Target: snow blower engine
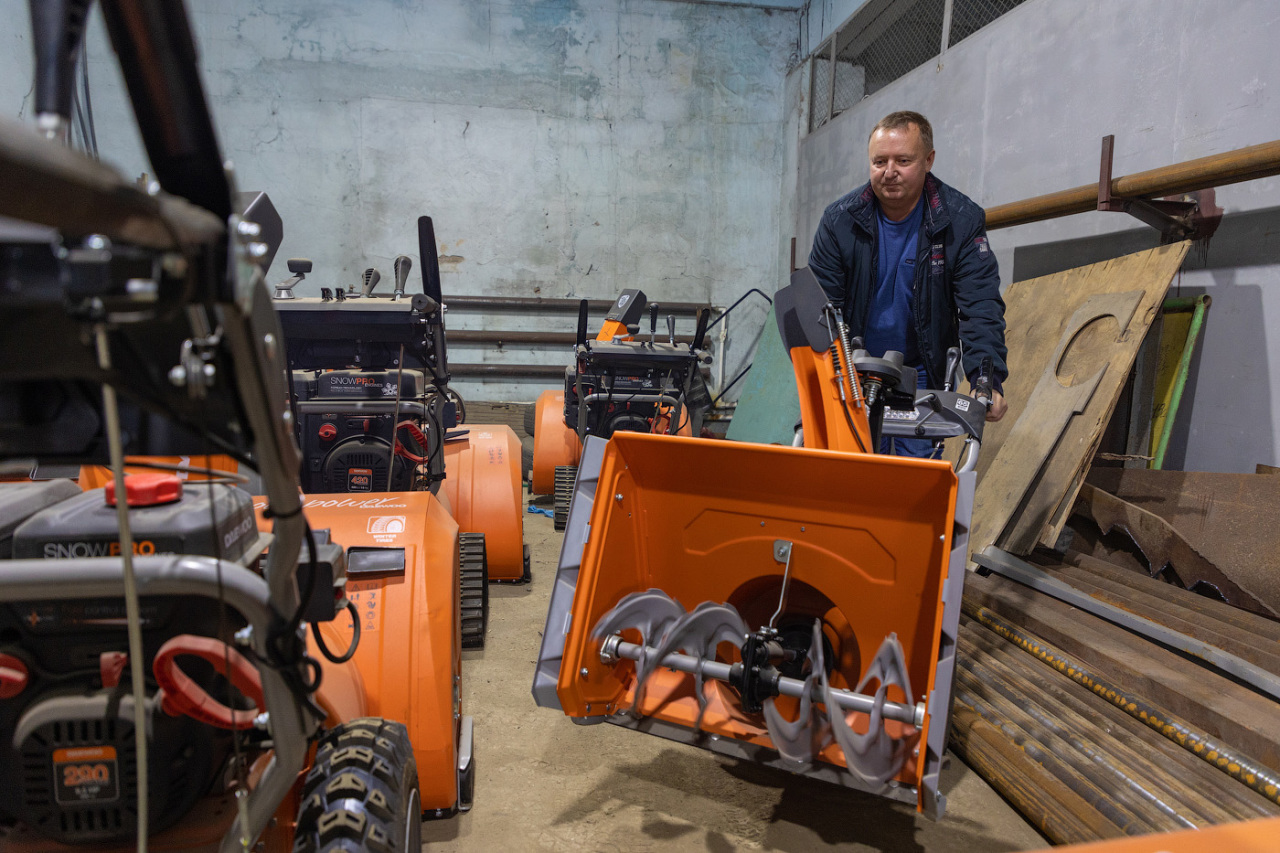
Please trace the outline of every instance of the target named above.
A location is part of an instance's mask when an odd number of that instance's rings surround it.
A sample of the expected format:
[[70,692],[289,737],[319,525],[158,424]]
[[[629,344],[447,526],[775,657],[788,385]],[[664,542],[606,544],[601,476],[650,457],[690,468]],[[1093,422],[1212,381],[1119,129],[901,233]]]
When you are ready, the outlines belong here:
[[[649,303],[643,291],[629,288],[618,297],[595,340],[587,340],[587,300],[580,302],[575,364],[566,370],[565,395],[565,424],[583,439],[588,435],[607,438],[620,431],[700,434],[703,416],[711,401],[698,367],[711,359],[702,349],[710,312],[701,310],[692,344],[676,343],[674,315],[667,315],[667,342],[656,341],[659,305]],[[647,305],[650,309],[648,340],[634,338],[639,332],[639,322]]]

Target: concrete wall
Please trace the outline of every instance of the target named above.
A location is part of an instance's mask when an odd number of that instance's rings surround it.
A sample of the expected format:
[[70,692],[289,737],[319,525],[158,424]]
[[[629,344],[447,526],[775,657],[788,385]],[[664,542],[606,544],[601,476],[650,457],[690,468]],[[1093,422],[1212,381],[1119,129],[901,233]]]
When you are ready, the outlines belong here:
[[[1097,181],[1100,138],[1116,134],[1115,175],[1122,175],[1280,139],[1280,66],[1274,60],[1274,46],[1280,38],[1280,17],[1269,0],[1206,3],[1193,0],[1079,0],[1069,3],[1029,0],[940,57],[899,79],[799,142],[794,229],[803,259],[824,206],[866,178],[866,139],[877,118],[895,109],[916,109],[928,115],[935,126],[936,174],[988,207]],[[1276,465],[1280,443],[1280,397],[1275,390],[1280,361],[1280,325],[1280,180],[1268,179],[1219,188],[1216,201],[1227,214],[1205,257],[1192,257],[1172,290],[1185,296],[1208,291],[1214,300],[1166,466],[1197,470],[1252,472],[1256,463]],[[998,231],[990,235],[1006,282],[1156,244],[1154,234],[1120,213],[1092,213]],[[804,104],[792,102],[791,113],[800,113]]]
[[[624,287],[641,287],[653,301],[706,301],[725,308],[750,287],[774,290],[790,221],[779,214],[788,137],[783,134],[785,74],[797,58],[799,11],[655,0],[188,0],[224,154],[235,163],[240,189],[267,190],[284,218],[286,236],[278,257],[309,256],[316,270],[295,292],[318,296],[319,287],[355,284],[366,266],[378,267],[390,287],[392,259],[403,252],[418,262],[416,218],[424,212],[435,219],[445,294],[610,298]],[[104,158],[131,176],[147,169],[96,12],[90,38],[90,65],[99,142]],[[29,117],[30,69],[25,0],[0,0],[0,9],[10,21],[0,66],[0,110]],[[731,376],[754,342],[764,311],[751,303],[731,319],[725,370]],[[574,317],[478,316],[453,313],[451,327],[574,329]],[[450,350],[452,361],[515,360],[568,363],[567,351],[483,352],[458,346]],[[463,395],[487,399],[533,399],[540,385],[458,383]],[[271,278],[288,275],[278,260]]]

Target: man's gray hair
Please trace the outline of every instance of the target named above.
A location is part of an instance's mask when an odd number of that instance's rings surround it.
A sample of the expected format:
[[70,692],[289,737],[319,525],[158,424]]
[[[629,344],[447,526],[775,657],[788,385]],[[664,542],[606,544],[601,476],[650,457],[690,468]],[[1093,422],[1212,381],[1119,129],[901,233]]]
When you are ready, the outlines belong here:
[[933,151],[933,132],[929,120],[922,114],[912,111],[897,111],[887,115],[876,124],[869,136],[869,140],[878,130],[906,130],[911,124],[919,128],[921,140],[926,152]]

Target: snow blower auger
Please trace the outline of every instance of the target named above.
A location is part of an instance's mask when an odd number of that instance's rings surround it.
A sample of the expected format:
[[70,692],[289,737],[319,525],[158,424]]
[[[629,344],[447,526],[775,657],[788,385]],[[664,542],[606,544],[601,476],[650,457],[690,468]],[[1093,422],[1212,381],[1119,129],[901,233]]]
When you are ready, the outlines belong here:
[[[904,370],[898,353],[875,359],[855,347],[809,270],[800,270],[775,298],[780,332],[792,358],[802,400],[803,448],[627,433],[586,440],[533,686],[534,699],[583,723],[608,722],[915,804],[919,811],[936,819],[945,807],[937,786],[945,747],[974,472],[985,412],[983,401],[947,390],[917,392],[914,370]],[[963,435],[967,444],[957,471],[944,461],[872,454],[882,428],[886,434],[941,439]]]
[[[205,100],[184,5],[121,0],[101,6],[156,180],[144,188],[59,142],[68,127],[75,63],[89,2],[32,3],[38,133],[0,121],[0,213],[5,243],[0,258],[0,460],[29,473],[36,462],[112,465],[111,487],[82,491],[70,481],[0,483],[0,849],[169,849],[239,851],[417,850],[421,818],[469,808],[474,777],[471,721],[462,714],[458,525],[430,490],[302,498],[281,324],[264,279],[273,249],[269,216],[240,216]],[[174,473],[125,477],[126,452],[138,467],[164,453],[203,459],[222,453],[261,477],[263,536],[242,477],[203,470],[204,480],[182,482]]]
[[[710,314],[706,309],[700,311],[692,343],[676,342],[674,316],[667,316],[667,341],[658,341],[658,305],[649,303],[644,292],[630,288],[619,295],[594,339],[588,339],[588,301],[580,302],[574,365],[566,369],[565,390],[543,392],[536,404],[531,493],[555,495],[554,529],[563,531],[583,442],[588,435],[607,439],[619,431],[699,436],[704,416],[711,402],[699,368],[712,360],[703,347]],[[647,340],[641,333],[640,325],[646,306],[650,309]]]

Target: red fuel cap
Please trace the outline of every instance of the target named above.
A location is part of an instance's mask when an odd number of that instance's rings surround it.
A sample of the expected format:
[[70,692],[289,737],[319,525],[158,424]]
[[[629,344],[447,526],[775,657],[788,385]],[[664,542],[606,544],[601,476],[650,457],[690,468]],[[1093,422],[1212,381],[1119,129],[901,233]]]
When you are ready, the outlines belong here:
[[[182,498],[182,482],[176,474],[162,473],[141,473],[125,475],[126,502],[129,507],[145,507],[174,502]],[[113,478],[106,483],[105,498],[107,506],[116,506],[115,482]]]
[[0,654],[0,699],[7,699],[17,695],[23,691],[29,682],[29,674],[26,666],[20,659],[8,654]]
[[320,426],[318,431],[319,439],[327,441],[333,440],[336,436],[337,432],[335,425],[331,423],[325,423]]

